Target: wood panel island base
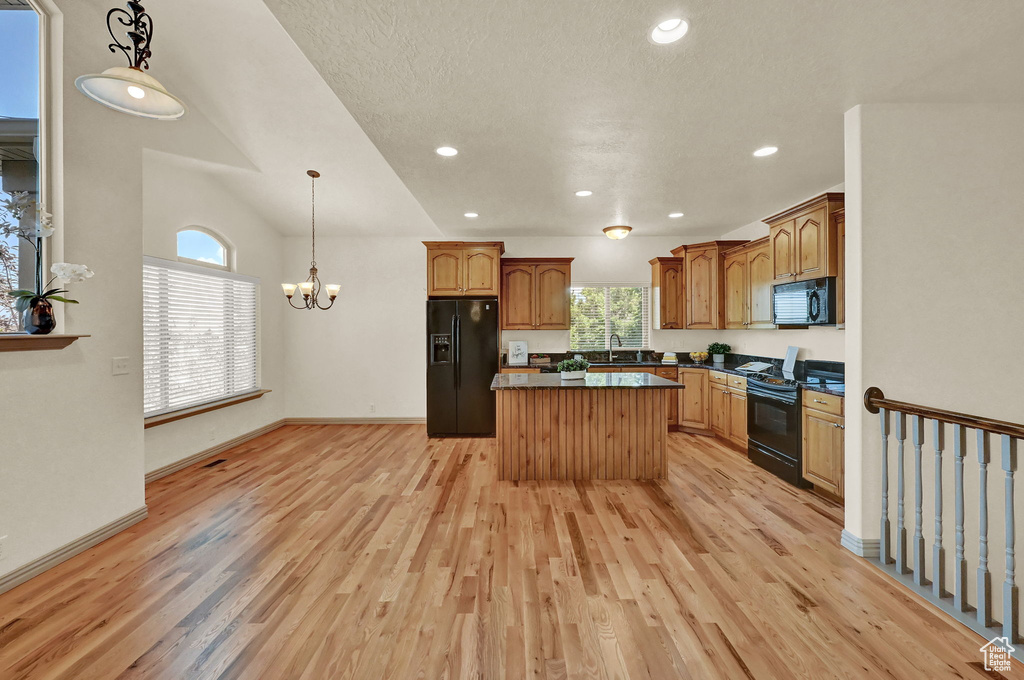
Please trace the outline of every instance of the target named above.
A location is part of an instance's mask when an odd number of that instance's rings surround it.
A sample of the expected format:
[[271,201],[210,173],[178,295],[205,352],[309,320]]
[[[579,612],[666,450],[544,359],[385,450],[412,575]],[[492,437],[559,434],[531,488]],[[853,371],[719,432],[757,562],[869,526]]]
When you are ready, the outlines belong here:
[[665,451],[668,426],[668,403],[684,385],[647,373],[588,373],[584,380],[562,381],[559,374],[498,374],[492,382],[491,389],[496,391],[497,413],[498,479],[503,480],[657,479],[665,476]]

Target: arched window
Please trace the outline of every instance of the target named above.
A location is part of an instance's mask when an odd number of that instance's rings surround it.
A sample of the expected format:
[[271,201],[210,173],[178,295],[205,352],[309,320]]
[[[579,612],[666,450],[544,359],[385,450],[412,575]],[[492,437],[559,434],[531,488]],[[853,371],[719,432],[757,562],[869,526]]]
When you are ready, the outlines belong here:
[[231,249],[224,239],[207,229],[193,226],[180,230],[177,234],[177,255],[179,260],[187,262],[231,271]]
[[13,298],[2,293],[12,290],[38,290],[41,285],[45,238],[50,232],[49,219],[45,217],[39,166],[42,156],[40,142],[40,63],[41,17],[26,0],[0,0],[0,43],[0,62],[3,74],[0,78],[0,334],[20,331],[20,317],[15,308]]

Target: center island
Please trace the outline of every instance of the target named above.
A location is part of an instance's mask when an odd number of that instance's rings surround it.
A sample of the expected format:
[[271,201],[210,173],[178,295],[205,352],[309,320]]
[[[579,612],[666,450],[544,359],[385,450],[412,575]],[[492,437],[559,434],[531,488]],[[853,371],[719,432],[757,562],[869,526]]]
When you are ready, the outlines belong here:
[[496,374],[490,387],[496,394],[499,480],[657,479],[665,476],[665,450],[668,428],[667,400],[675,397],[683,385],[649,373],[589,373],[581,380],[562,380],[560,374]]

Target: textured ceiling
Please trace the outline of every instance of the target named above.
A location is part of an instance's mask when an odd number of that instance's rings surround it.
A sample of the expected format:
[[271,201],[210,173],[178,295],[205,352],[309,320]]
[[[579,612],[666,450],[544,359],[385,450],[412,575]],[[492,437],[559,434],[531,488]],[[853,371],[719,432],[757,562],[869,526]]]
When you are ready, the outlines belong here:
[[[860,102],[1003,101],[1022,98],[1024,3],[1019,0],[813,0],[761,0],[742,2],[566,0],[264,0],[436,224],[448,236],[482,237],[536,234],[589,235],[610,224],[628,222],[640,234],[717,234],[750,222],[843,181],[843,112]],[[685,17],[692,25],[685,39],[670,46],[653,46],[645,37],[653,23],[674,15]],[[766,143],[781,147],[777,156],[756,160],[750,153]],[[445,143],[460,149],[457,158],[441,159],[432,149]],[[595,191],[587,200],[572,196],[578,188]],[[475,221],[461,217],[467,210],[481,213]],[[679,210],[687,216],[671,221],[666,214]]]

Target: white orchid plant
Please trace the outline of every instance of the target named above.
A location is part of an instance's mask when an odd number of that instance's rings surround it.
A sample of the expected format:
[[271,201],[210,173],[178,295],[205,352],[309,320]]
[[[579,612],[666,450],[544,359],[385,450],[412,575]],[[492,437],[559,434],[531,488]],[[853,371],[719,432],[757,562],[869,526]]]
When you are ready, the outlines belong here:
[[[52,216],[43,205],[33,201],[28,192],[12,192],[9,197],[0,201],[0,236],[7,237],[16,236],[35,250],[36,268],[36,289],[11,290],[8,294],[14,299],[16,308],[21,313],[42,300],[54,300],[60,302],[78,304],[76,300],[63,297],[67,290],[59,287],[48,288],[57,279],[63,284],[83,281],[93,276],[94,272],[84,265],[60,262],[51,265],[51,272],[54,276],[43,286],[42,281],[42,248],[43,240],[53,235],[55,231],[52,222]],[[32,217],[33,210],[35,219],[25,219]]]

